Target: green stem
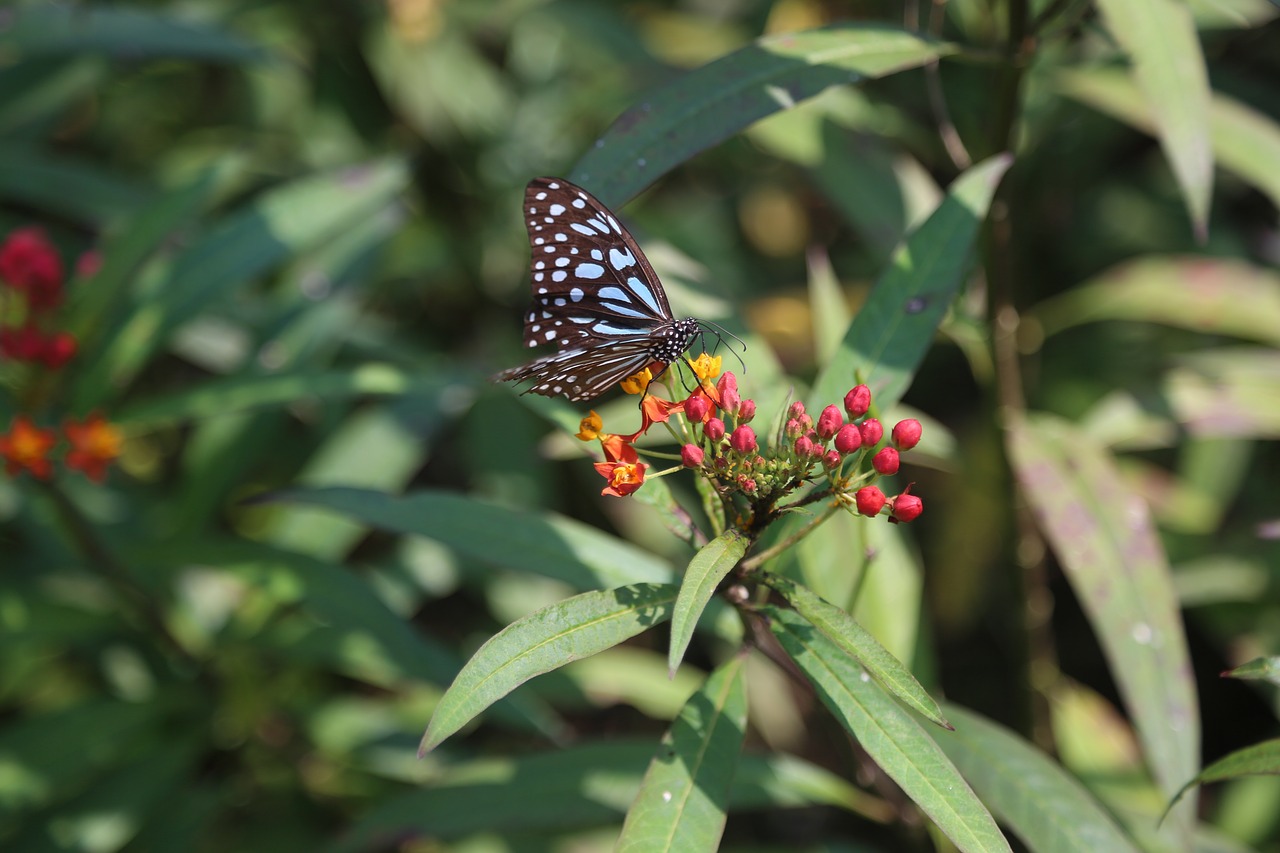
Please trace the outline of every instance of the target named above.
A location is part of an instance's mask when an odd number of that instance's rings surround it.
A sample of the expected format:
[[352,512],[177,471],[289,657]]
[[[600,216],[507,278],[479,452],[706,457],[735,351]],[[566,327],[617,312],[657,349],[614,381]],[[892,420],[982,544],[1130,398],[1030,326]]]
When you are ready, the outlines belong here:
[[782,553],[800,541],[833,515],[840,508],[839,500],[833,500],[828,506],[802,527],[772,546],[745,560],[741,564],[742,570],[748,573],[752,572],[766,562]]

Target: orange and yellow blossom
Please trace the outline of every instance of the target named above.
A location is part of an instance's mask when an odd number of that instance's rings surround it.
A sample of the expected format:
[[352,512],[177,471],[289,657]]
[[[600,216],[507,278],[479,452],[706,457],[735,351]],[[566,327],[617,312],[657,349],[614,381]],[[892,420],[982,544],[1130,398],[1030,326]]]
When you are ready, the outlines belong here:
[[69,421],[64,424],[64,433],[72,446],[66,456],[66,463],[69,468],[80,470],[93,481],[100,482],[105,478],[107,466],[121,454],[122,438],[119,430],[99,414],[91,414],[82,424]]
[[49,452],[56,443],[55,434],[52,430],[37,428],[26,415],[18,415],[12,422],[8,432],[0,435],[0,455],[5,461],[7,471],[12,477],[25,469],[37,478],[46,479],[51,475],[52,467],[48,456]]

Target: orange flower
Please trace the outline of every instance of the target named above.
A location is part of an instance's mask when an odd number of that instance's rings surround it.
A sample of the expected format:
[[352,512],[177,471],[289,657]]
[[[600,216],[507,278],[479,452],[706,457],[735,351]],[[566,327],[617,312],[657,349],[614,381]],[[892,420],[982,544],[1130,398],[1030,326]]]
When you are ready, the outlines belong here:
[[603,426],[602,420],[595,410],[590,410],[589,415],[580,421],[580,430],[575,436],[583,441],[590,441],[600,437]]
[[31,472],[36,478],[47,479],[51,474],[51,463],[47,457],[50,450],[57,441],[53,431],[36,427],[26,415],[18,415],[13,421],[7,434],[0,434],[0,456],[5,459],[7,472],[13,477],[25,469]]
[[596,471],[608,480],[608,484],[600,494],[621,497],[629,495],[641,487],[647,467],[644,463],[634,462],[603,462],[594,464]]
[[66,455],[66,463],[69,468],[81,470],[93,481],[100,482],[104,479],[108,464],[120,455],[122,440],[119,430],[96,412],[80,424],[68,421],[64,425],[64,432],[72,447]]
[[629,394],[639,394],[645,392],[652,381],[653,377],[652,371],[649,367],[645,367],[640,371],[624,380],[619,384],[623,391]]
[[631,443],[637,436],[623,436],[612,434],[601,434],[600,439],[605,458],[609,462],[635,463],[639,457]]

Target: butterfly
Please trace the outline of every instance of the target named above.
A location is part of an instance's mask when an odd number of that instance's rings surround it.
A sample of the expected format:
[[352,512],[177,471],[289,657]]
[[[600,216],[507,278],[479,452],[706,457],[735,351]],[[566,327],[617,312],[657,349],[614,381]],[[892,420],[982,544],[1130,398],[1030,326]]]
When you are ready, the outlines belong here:
[[526,187],[524,213],[531,249],[530,273],[533,301],[524,321],[524,341],[527,347],[556,343],[558,351],[494,375],[494,381],[533,381],[526,391],[548,396],[562,395],[575,402],[590,400],[657,361],[664,367],[682,357],[702,330],[700,320],[674,318],[659,279],[635,240],[606,207],[586,191],[562,179],[545,177],[532,180]]

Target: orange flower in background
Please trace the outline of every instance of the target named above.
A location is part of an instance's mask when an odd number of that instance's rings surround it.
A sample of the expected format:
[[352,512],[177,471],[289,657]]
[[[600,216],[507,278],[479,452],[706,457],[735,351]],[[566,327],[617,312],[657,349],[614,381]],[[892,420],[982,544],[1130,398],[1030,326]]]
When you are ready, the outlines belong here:
[[100,482],[104,479],[108,465],[120,455],[122,442],[120,431],[99,414],[94,413],[82,423],[68,422],[64,423],[64,432],[72,447],[66,455],[66,463],[69,468],[80,470],[93,481]]
[[603,426],[602,420],[595,410],[590,410],[589,415],[581,419],[580,424],[580,430],[575,436],[582,441],[590,441],[600,437]]
[[12,422],[8,432],[0,435],[0,456],[5,460],[7,472],[14,477],[23,470],[30,471],[32,475],[40,479],[47,479],[51,474],[51,464],[48,458],[49,452],[56,442],[55,433],[51,430],[37,428],[26,415],[18,415]]

